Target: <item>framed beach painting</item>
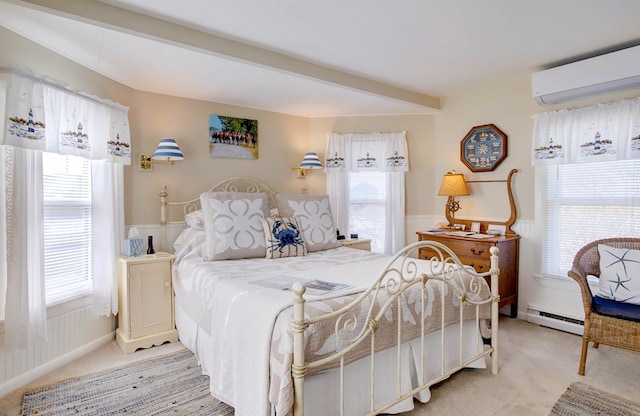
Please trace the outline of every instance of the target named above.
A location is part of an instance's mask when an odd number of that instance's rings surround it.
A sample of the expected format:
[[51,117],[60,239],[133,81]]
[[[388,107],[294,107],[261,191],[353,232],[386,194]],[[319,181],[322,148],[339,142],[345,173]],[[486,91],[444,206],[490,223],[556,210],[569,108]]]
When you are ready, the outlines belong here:
[[216,115],[209,115],[209,151],[210,157],[223,158],[258,159],[258,120],[246,119]]

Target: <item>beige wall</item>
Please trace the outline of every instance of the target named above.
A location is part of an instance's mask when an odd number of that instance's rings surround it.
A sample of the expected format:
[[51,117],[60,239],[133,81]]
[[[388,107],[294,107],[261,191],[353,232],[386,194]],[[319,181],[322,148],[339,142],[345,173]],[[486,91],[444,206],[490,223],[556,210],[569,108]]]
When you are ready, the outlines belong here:
[[[136,160],[139,153],[153,153],[161,137],[175,137],[186,158],[172,165],[154,164],[152,171],[140,171],[135,164],[125,168],[126,204],[126,225],[155,224],[160,223],[158,194],[162,185],[167,185],[170,201],[181,201],[199,197],[200,193],[224,179],[237,176],[250,176],[260,179],[280,192],[300,192],[301,182],[290,167],[297,166],[308,149],[309,119],[270,112],[150,93],[136,92],[132,105],[132,113],[130,117],[132,140],[132,154]],[[220,158],[210,158],[208,148],[209,114],[232,116],[258,120],[259,159],[255,160]],[[310,192],[321,192],[313,184],[313,180],[304,180]]]
[[[532,127],[531,115],[541,110],[531,97],[529,73],[493,81],[490,80],[459,91],[442,99],[442,112],[436,119],[437,146],[440,155],[434,167],[436,179],[439,183],[443,174],[452,169],[464,174],[468,181],[505,180],[512,169],[518,170],[513,179],[513,189],[519,219],[534,220],[534,181],[530,158],[530,147]],[[494,124],[508,136],[507,157],[491,172],[472,173],[460,160],[460,142],[472,127],[486,124]],[[510,214],[506,189],[506,183],[491,183],[470,183],[470,196],[460,197],[461,210],[456,214],[462,218],[480,218],[502,220],[508,218]]]

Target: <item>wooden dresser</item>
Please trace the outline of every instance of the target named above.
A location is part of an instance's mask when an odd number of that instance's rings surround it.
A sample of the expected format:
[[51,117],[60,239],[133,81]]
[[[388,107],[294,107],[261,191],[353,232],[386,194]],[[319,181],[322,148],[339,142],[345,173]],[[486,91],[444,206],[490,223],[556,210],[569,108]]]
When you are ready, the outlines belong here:
[[[499,283],[500,307],[511,305],[510,315],[513,319],[517,316],[519,249],[520,235],[508,235],[479,239],[470,237],[454,236],[441,232],[417,232],[419,241],[427,240],[440,242],[450,248],[460,259],[464,264],[472,266],[479,273],[490,271],[490,248],[495,245],[499,250],[499,264],[500,272]],[[424,259],[428,258],[434,254],[431,250],[422,248],[419,253],[419,258]]]

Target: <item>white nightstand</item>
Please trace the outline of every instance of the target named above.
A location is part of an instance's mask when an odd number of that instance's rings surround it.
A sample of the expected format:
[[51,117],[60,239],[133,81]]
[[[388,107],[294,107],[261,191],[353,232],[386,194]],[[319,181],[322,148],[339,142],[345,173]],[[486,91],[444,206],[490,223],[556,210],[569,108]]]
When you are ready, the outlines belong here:
[[152,255],[143,255],[135,257],[118,257],[118,297],[119,301],[118,326],[116,333],[116,340],[121,349],[128,354],[133,352],[140,348],[147,348],[167,342],[174,342],[178,340],[178,334],[175,328],[172,280],[172,265],[175,257],[167,253],[160,253]]
[[345,239],[343,240],[338,240],[342,245],[343,246],[362,250],[371,251],[371,239]]

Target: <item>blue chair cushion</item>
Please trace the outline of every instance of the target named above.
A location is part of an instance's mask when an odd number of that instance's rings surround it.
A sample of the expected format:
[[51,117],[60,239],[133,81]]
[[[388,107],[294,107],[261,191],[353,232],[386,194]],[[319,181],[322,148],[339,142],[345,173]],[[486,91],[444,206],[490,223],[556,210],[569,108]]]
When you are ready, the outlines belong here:
[[592,311],[602,315],[632,321],[640,322],[640,305],[620,302],[602,298],[594,295],[592,305]]

